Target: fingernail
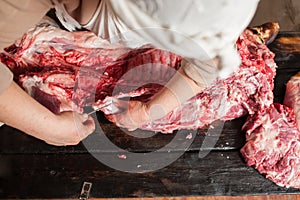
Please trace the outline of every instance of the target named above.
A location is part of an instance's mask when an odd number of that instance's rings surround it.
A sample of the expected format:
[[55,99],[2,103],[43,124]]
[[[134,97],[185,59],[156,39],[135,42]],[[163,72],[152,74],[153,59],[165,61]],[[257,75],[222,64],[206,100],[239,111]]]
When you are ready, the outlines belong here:
[[129,129],[127,130],[131,132],[136,130],[138,128],[134,128],[133,129]]
[[88,114],[85,113],[81,116],[85,119],[88,119]]

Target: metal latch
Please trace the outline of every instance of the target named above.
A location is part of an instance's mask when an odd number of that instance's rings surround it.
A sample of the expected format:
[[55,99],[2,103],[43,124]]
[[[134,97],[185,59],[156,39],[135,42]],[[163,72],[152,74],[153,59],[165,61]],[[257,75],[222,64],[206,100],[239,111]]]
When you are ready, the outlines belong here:
[[79,195],[79,200],[87,200],[89,197],[92,185],[92,183],[88,182],[84,182],[82,188],[80,196]]

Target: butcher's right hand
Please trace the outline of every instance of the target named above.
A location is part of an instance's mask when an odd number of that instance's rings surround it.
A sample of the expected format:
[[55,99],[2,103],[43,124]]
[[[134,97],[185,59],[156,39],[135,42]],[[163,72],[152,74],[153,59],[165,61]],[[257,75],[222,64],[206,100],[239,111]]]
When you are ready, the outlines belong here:
[[[55,116],[55,118],[53,122],[53,127],[49,127],[49,128],[44,134],[43,140],[47,143],[52,145],[61,146],[72,145],[76,145],[81,141],[87,137],[89,135],[94,132],[95,128],[95,124],[93,118],[90,116],[79,114],[75,112],[64,112],[60,114]],[[51,124],[50,122],[49,125]]]

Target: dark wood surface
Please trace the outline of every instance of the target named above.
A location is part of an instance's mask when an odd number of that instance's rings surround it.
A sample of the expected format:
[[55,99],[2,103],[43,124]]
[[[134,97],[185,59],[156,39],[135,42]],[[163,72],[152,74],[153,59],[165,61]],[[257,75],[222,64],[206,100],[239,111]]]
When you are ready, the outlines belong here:
[[[78,198],[84,181],[92,183],[91,197],[97,198],[114,197],[157,197],[176,196],[253,195],[284,194],[300,194],[300,190],[289,188],[280,187],[267,180],[254,169],[246,165],[240,155],[239,150],[245,143],[244,133],[241,128],[246,118],[241,118],[225,123],[217,122],[213,124],[214,128],[210,127],[198,131],[191,140],[187,138],[191,131],[183,131],[179,134],[165,135],[158,133],[137,131],[131,134],[147,136],[147,133],[153,137],[141,138],[128,135],[103,118],[100,112],[96,114],[100,125],[94,134],[78,145],[69,147],[57,147],[48,145],[17,130],[7,126],[0,127],[0,198]],[[108,167],[96,159],[98,155],[118,158],[124,155],[123,151],[107,147],[106,143],[99,141],[104,135],[100,133],[105,131],[106,137],[117,146],[130,152],[143,154],[157,150],[169,144],[178,136],[178,141],[187,145],[177,147],[172,145],[157,155],[157,163],[145,162],[142,167],[147,169],[148,165],[152,167],[179,153],[184,154],[174,162],[166,167],[152,172],[142,173],[129,173],[116,170]],[[276,75],[274,93],[276,102],[282,102],[285,90],[285,85],[291,76],[300,70],[300,33],[279,33],[276,41],[269,46],[276,54],[276,61],[279,67]],[[198,156],[201,147],[201,152],[208,155],[202,158]],[[206,142],[217,143],[212,148]],[[209,130],[209,135],[205,137],[202,133]],[[129,156],[124,160],[130,160]],[[192,140],[192,145],[188,146]]]

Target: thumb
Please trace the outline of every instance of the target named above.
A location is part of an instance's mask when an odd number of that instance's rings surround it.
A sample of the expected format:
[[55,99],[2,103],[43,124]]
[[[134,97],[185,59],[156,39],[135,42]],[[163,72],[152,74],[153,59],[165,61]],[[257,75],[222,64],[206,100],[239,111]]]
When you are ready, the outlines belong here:
[[85,121],[84,126],[84,131],[85,129],[84,134],[84,138],[86,137],[95,131],[95,123],[92,117],[89,116],[87,120]]
[[78,114],[79,120],[83,123],[89,119],[91,117],[87,114],[85,113],[83,114]]
[[95,131],[95,123],[92,117],[90,116],[87,117],[89,118],[81,117],[83,118],[82,123],[79,128],[80,132],[79,130],[81,140],[85,138],[89,135]]
[[87,114],[84,114],[74,113],[77,119],[77,127],[80,138],[83,139],[85,138],[92,133],[95,129],[95,123],[93,118]]

